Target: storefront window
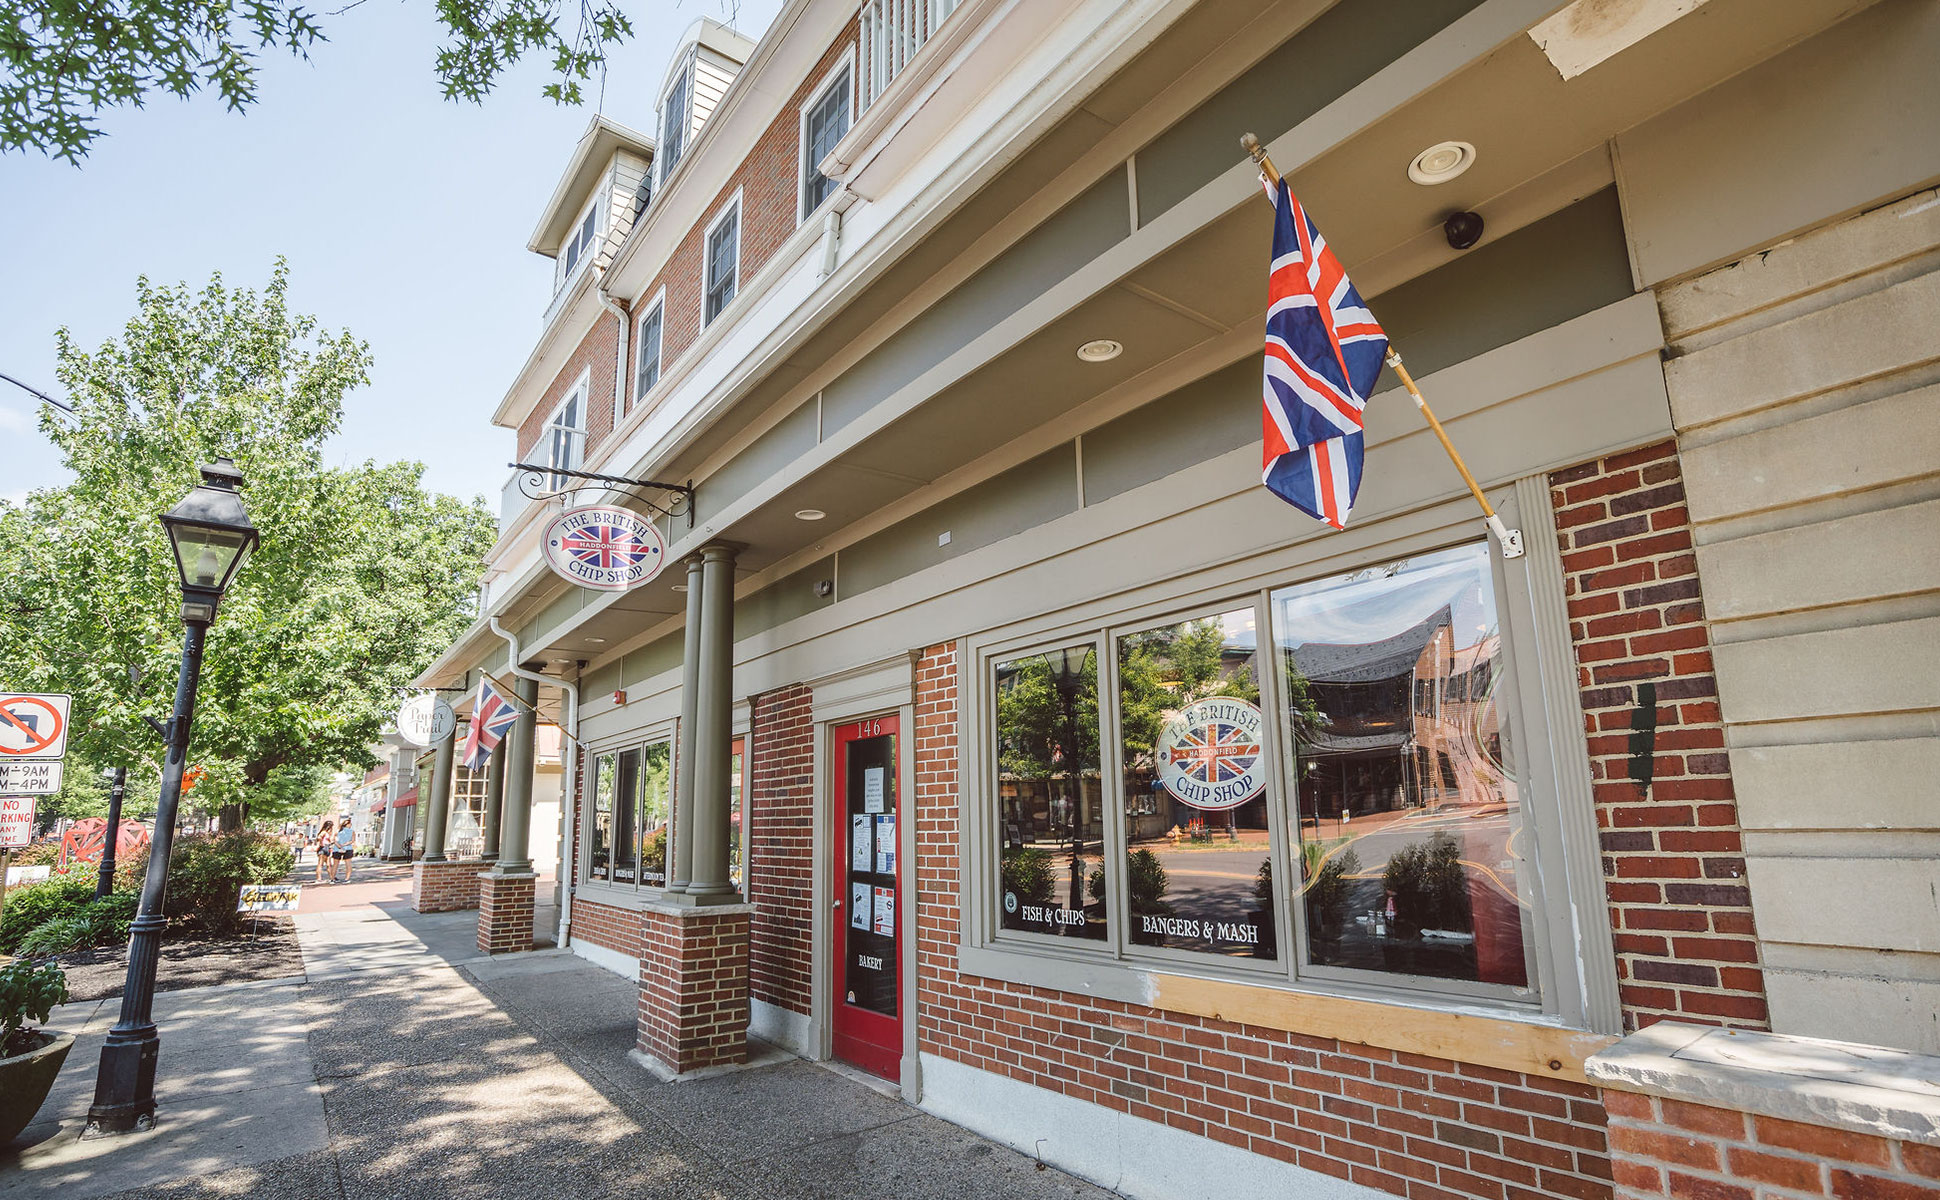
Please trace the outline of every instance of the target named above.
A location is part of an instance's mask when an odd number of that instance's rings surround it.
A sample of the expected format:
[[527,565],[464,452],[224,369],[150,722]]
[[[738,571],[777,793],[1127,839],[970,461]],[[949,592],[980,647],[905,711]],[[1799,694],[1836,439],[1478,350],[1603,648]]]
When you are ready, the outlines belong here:
[[1527,988],[1530,979],[1525,914],[1531,900],[1517,845],[1522,823],[1508,728],[1502,714],[1508,688],[1488,547],[1479,543],[1276,591],[1271,599],[1274,641],[1286,699],[1285,731],[1299,819],[1299,897],[1306,925],[1307,961],[1314,965]]
[[1264,729],[1256,667],[1257,641],[1254,609],[1246,607],[1120,637],[1116,641],[1122,793],[1125,813],[1126,881],[1131,943],[1220,955],[1273,959],[1277,952]]
[[596,758],[593,776],[593,798],[589,826],[588,847],[589,879],[610,880],[612,865],[613,806],[617,777],[616,757],[610,753]]
[[729,872],[730,880],[742,891],[744,900],[747,896],[747,886],[743,864],[743,845],[746,840],[747,820],[744,803],[744,779],[746,738],[737,736],[731,743],[730,766],[730,859]]
[[667,855],[671,804],[672,758],[671,743],[663,741],[650,744],[641,752],[641,779],[639,791],[638,839],[640,850],[640,882],[645,886],[664,887],[667,880]]
[[1107,936],[1104,810],[1099,748],[1098,665],[1096,647],[1086,643],[1000,662],[995,667],[998,790],[1002,841],[999,915],[1002,928],[1101,941]]
[[636,834],[641,794],[640,782],[640,751],[636,749],[623,752],[619,755],[613,819],[613,865],[612,878],[614,882],[632,884],[638,881],[638,842]]

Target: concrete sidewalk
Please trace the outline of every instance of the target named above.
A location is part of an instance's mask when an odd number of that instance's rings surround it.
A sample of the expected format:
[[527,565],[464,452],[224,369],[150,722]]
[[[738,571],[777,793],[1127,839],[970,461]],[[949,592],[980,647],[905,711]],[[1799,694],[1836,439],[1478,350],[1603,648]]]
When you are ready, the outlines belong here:
[[1110,1196],[831,1070],[770,1051],[770,1064],[677,1085],[661,1083],[626,1057],[634,1042],[635,986],[560,950],[484,959],[473,948],[474,913],[419,915],[388,899],[297,916],[306,965],[304,978],[164,994],[155,1003],[163,1040],[158,1081],[160,1125],[151,1133],[98,1141],[79,1140],[103,1033],[115,1018],[118,1000],[68,1006],[52,1024],[81,1035],[39,1123],[0,1156],[0,1196],[253,1196],[302,1198],[551,1196],[652,1198],[869,1197],[897,1200]]

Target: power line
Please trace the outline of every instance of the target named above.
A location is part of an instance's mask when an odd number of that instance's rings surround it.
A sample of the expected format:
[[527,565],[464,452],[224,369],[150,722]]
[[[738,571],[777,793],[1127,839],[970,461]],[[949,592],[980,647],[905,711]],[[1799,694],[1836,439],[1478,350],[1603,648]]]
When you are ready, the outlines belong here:
[[44,402],[69,415],[73,415],[74,411],[71,406],[21,381],[3,373],[0,373],[0,381],[11,383],[33,395]]

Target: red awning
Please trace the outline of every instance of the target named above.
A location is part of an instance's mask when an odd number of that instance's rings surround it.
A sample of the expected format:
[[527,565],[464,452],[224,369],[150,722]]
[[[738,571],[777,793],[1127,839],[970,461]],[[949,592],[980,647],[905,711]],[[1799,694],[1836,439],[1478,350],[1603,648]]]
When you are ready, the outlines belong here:
[[373,815],[379,814],[383,812],[385,806],[382,800],[379,801],[373,805],[370,810]]
[[418,790],[415,786],[392,801],[392,808],[412,807],[417,803]]

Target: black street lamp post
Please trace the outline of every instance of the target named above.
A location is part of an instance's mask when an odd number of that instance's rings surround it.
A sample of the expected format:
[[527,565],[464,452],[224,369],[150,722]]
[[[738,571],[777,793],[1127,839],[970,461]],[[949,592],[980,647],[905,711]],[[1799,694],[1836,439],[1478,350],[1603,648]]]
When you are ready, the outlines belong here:
[[127,767],[117,767],[114,771],[110,799],[106,839],[103,846],[95,897],[100,900],[111,892],[116,865],[116,853],[122,809],[126,788]]
[[205,637],[224,592],[259,538],[237,491],[243,478],[227,458],[201,469],[203,483],[161,518],[171,542],[183,586],[184,645],[162,776],[149,863],[129,943],[127,974],[118,1021],[106,1035],[86,1131],[94,1136],[153,1128],[155,1118],[154,1079],[160,1040],[151,1013],[165,903],[167,879]]

